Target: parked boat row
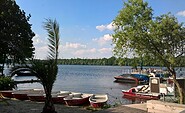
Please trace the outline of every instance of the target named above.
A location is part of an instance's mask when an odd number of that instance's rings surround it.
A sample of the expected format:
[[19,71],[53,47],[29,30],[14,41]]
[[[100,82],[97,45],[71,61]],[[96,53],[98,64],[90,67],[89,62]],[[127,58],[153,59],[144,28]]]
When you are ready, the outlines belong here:
[[[108,100],[108,96],[105,94],[95,94],[79,93],[67,91],[58,91],[56,92],[52,92],[52,99],[53,103],[64,104],[69,105],[67,106],[72,106],[89,105],[89,103],[92,107],[96,108],[103,107],[106,103]],[[0,92],[4,97],[11,98],[15,98],[21,100],[28,100],[40,102],[44,102],[46,96],[43,90],[39,89],[32,89],[28,90],[14,90],[0,91]]]

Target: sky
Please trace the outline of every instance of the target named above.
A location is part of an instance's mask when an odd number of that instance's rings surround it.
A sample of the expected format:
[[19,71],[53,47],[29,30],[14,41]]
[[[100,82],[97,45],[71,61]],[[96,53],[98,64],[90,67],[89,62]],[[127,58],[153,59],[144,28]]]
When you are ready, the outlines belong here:
[[[29,23],[32,24],[32,29],[36,36],[33,38],[33,42],[35,49],[35,58],[46,59],[48,50],[47,47],[48,42],[47,39],[47,33],[43,26],[43,22],[45,22],[48,18],[57,20],[60,26],[60,36],[59,57],[60,59],[81,58],[108,58],[113,56],[113,51],[112,38],[111,34],[113,34],[114,27],[112,26],[112,22],[119,13],[119,12],[123,7],[123,3],[127,0],[16,0],[16,2],[20,7],[20,9],[25,11],[27,15],[31,14],[31,17]],[[158,16],[170,12],[177,18],[179,22],[185,22],[185,0],[144,0],[152,7],[154,16]]]

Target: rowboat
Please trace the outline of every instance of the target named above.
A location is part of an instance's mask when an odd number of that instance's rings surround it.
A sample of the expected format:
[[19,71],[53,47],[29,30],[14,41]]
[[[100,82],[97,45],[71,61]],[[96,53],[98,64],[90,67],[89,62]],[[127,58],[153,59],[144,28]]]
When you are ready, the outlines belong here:
[[157,100],[160,99],[160,93],[150,93],[148,89],[148,87],[144,87],[146,88],[144,91],[142,86],[141,88],[143,89],[138,89],[137,87],[133,87],[128,90],[122,90],[123,95],[127,97],[135,98],[144,99],[148,100],[153,99]]
[[[64,97],[69,96],[69,94],[72,92],[66,91],[58,91],[56,92],[52,92],[52,95],[51,93],[53,103],[58,103],[63,104],[66,102],[62,99],[64,99]],[[34,101],[42,102],[45,101],[46,95],[44,92],[36,92],[38,93],[33,93],[27,94],[27,95],[29,99],[29,100]]]
[[92,95],[89,99],[89,101],[92,107],[97,108],[101,108],[105,105],[108,100],[108,96],[105,94],[96,94]]
[[13,97],[20,100],[28,100],[29,99],[27,95],[28,94],[30,90],[16,90],[12,92]]
[[27,94],[27,95],[29,99],[29,100],[34,101],[40,102],[44,102],[45,100],[44,94],[40,94],[42,93],[38,94]]
[[70,93],[72,94],[68,94],[70,95],[64,98],[65,103],[69,106],[73,106],[84,105],[88,105],[89,103],[89,99],[91,95],[92,97],[92,94],[78,93]]
[[64,104],[65,104],[64,98],[70,95],[72,93],[68,91],[60,91],[56,93],[55,93],[50,94],[52,95],[52,99],[53,103]]
[[12,92],[13,97],[20,100],[29,100],[28,95],[29,94],[36,94],[40,92],[43,92],[43,90],[39,89],[29,89],[27,90],[16,90]]
[[0,91],[1,94],[5,97],[9,98],[13,98],[12,92],[14,91],[12,90],[2,90],[4,91]]
[[29,94],[27,94],[27,95],[29,99],[29,100],[33,101],[44,102],[45,101],[44,92],[43,90],[39,90],[41,91],[33,92],[29,92]]

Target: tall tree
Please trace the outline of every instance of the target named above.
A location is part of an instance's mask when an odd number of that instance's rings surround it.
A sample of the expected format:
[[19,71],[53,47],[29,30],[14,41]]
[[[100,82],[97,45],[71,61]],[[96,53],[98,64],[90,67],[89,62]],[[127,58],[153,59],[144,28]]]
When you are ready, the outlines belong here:
[[25,12],[19,8],[15,1],[11,0],[0,0],[0,55],[2,55],[1,58],[5,61],[8,57],[13,59],[19,62],[19,61],[23,61],[27,58],[29,58],[33,57],[34,51],[33,43],[32,39],[35,35],[31,29],[31,24],[28,23],[29,20],[31,16],[30,15],[26,17],[25,14]]
[[117,17],[115,18],[114,23],[116,27],[115,32],[113,36],[113,43],[115,44],[115,48],[114,49],[115,55],[122,56],[127,52],[131,50],[132,50],[139,55],[137,56],[144,55],[149,56],[154,59],[156,59],[161,62],[164,66],[166,66],[173,77],[174,82],[176,85],[178,89],[178,91],[180,95],[180,103],[182,104],[184,100],[183,92],[184,94],[184,92],[179,84],[176,79],[176,73],[174,67],[176,65],[179,63],[176,59],[181,57],[185,55],[185,29],[182,25],[178,23],[177,19],[173,16],[169,14],[164,15],[154,18],[152,12],[153,11],[151,7],[149,7],[147,2],[143,2],[143,0],[127,0],[129,1],[124,3],[124,7],[119,13]]

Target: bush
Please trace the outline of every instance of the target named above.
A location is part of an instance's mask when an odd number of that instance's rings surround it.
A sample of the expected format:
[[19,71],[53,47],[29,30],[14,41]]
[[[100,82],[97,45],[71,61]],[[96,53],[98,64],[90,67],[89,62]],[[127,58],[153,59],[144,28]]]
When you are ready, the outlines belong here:
[[4,77],[0,77],[0,90],[13,90],[11,89],[15,88],[15,84],[14,79],[13,81],[10,77],[6,77],[2,76]]

